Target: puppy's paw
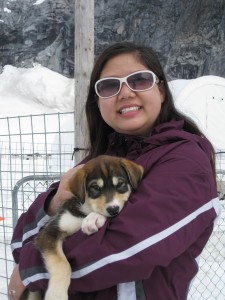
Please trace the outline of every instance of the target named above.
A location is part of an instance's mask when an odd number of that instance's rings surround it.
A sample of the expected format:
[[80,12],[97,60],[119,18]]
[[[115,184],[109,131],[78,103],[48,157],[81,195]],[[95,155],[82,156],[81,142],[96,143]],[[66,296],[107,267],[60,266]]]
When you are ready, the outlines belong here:
[[92,212],[89,214],[83,219],[81,228],[82,232],[88,235],[90,235],[98,231],[105,223],[107,219],[106,217],[100,214],[95,212]]

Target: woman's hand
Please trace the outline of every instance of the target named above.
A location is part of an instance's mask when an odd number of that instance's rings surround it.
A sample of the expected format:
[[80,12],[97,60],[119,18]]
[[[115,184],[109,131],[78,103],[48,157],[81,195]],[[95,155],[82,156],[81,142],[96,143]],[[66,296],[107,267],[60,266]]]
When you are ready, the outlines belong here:
[[80,165],[76,167],[71,169],[65,173],[61,179],[57,192],[53,197],[51,201],[48,209],[48,213],[50,216],[55,214],[57,211],[61,203],[68,199],[70,199],[73,195],[69,189],[68,186],[68,182],[71,177],[80,169],[84,166],[82,165]]
[[25,287],[22,282],[19,271],[19,265],[16,265],[12,273],[8,287],[8,290],[9,300],[19,300],[25,289]]

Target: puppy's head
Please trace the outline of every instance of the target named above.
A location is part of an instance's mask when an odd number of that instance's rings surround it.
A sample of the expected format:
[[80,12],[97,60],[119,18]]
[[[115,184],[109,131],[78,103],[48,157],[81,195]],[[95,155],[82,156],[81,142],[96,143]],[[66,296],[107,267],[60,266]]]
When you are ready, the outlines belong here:
[[128,199],[131,193],[132,189],[136,189],[143,175],[143,168],[139,165],[128,160],[127,159],[102,155],[86,163],[75,175],[70,181],[69,184],[70,189],[73,194],[80,199],[83,204],[82,210],[87,214],[93,211],[97,212],[108,217],[116,216],[122,209],[125,203]]

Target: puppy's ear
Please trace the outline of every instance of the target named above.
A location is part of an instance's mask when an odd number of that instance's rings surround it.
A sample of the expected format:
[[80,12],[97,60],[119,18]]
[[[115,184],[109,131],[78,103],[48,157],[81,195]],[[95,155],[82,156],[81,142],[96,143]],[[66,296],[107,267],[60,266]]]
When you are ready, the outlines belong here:
[[143,167],[133,162],[126,159],[121,159],[121,164],[122,166],[125,170],[127,174],[131,185],[133,189],[136,189],[142,178],[144,171]]
[[86,182],[87,172],[82,168],[78,170],[73,177],[71,177],[68,183],[69,188],[72,193],[83,203],[85,202],[86,184]]

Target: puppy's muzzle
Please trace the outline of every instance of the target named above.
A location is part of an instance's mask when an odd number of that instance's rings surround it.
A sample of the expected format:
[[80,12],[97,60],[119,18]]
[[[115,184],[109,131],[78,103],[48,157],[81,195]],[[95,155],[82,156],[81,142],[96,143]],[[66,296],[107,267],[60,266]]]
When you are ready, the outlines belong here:
[[119,212],[120,209],[119,206],[113,205],[115,206],[110,206],[106,209],[110,216],[116,216]]

